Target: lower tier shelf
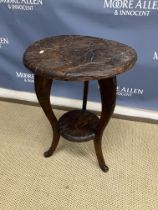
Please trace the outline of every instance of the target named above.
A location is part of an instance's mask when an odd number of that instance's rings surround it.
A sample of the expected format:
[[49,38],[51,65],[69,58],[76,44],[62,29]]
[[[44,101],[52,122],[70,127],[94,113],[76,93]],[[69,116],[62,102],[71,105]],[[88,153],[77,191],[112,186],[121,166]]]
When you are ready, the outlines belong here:
[[99,122],[99,118],[93,113],[90,112],[86,110],[73,110],[71,111],[70,111],[61,116],[61,117],[59,120],[60,134],[66,139],[70,141],[74,141],[79,142],[88,141],[94,139],[96,134],[96,129]]

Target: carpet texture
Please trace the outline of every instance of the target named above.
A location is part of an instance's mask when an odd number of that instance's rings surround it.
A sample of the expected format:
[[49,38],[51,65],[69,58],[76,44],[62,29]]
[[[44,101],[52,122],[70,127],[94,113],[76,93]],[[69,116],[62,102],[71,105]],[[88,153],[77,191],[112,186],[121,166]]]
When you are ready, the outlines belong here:
[[[111,119],[104,133],[103,142],[103,151],[106,162],[110,169],[108,173],[103,173],[100,169],[97,162],[92,141],[78,144],[61,139],[56,151],[52,157],[48,158],[43,158],[43,153],[50,145],[52,137],[52,133],[51,128],[40,107],[21,105],[13,103],[0,102],[0,209],[3,210],[158,210],[158,125],[115,119]],[[58,118],[64,112],[56,110],[55,113]]]

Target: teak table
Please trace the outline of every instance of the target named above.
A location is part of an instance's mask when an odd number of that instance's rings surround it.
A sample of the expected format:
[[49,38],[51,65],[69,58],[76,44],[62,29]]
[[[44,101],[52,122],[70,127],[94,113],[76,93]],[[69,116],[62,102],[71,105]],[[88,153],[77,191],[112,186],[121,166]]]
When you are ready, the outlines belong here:
[[[50,37],[36,42],[27,48],[24,54],[24,65],[35,74],[35,91],[40,104],[52,127],[53,131],[53,140],[49,150],[44,153],[45,158],[51,156],[55,150],[58,144],[60,136],[62,136],[66,139],[71,141],[80,142],[94,140],[94,145],[96,154],[100,167],[105,172],[109,170],[105,163],[102,151],[101,144],[103,132],[114,110],[116,98],[116,75],[126,71],[134,66],[137,58],[135,50],[128,46],[114,41],[98,38],[86,36],[72,35],[61,35],[63,36]],[[66,112],[58,121],[54,114],[50,102],[50,94],[52,82],[54,80],[79,81],[84,81],[83,102],[82,110],[75,110]],[[102,107],[101,116],[99,119],[94,113],[86,110],[88,90],[88,84],[90,80],[98,80],[100,90]]]

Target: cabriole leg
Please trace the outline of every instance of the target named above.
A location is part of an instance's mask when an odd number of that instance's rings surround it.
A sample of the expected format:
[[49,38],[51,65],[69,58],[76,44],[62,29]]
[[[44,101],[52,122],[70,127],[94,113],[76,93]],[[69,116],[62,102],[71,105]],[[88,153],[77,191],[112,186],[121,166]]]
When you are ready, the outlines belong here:
[[112,114],[113,114],[114,109],[116,100],[116,77],[112,77],[114,78],[103,79],[98,81],[100,89],[100,93],[101,97],[102,108],[100,120],[97,128],[96,135],[94,142],[95,150],[100,167],[104,172],[106,172],[108,171],[108,167],[105,163],[102,151],[102,140],[103,132],[110,119]]
[[53,138],[52,143],[49,149],[44,154],[45,157],[48,157],[52,155],[56,148],[58,144],[60,136],[59,129],[58,121],[57,120],[53,112],[50,102],[50,94],[52,82],[52,80],[44,77],[43,76],[39,76],[35,75],[35,89],[36,95],[41,106],[44,112],[52,127],[53,133]]

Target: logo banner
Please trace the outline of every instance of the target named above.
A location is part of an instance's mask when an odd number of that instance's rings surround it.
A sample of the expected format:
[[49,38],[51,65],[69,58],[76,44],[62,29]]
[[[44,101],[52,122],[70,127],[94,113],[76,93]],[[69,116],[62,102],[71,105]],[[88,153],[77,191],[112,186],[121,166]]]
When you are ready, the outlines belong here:
[[[0,87],[7,90],[14,90],[23,92],[34,93],[34,75],[27,69],[23,66],[23,54],[26,48],[35,41],[46,37],[67,34],[72,34],[93,36],[118,41],[135,48],[138,54],[138,61],[133,69],[117,77],[118,84],[117,87],[117,104],[123,106],[154,111],[158,111],[158,52],[158,44],[157,40],[158,34],[157,19],[158,21],[158,0],[80,0],[81,1],[68,0],[0,0]],[[78,99],[82,99],[82,82],[74,82],[54,81],[52,93],[55,96]],[[90,85],[89,100],[96,102],[100,101],[97,81],[92,81]]]

